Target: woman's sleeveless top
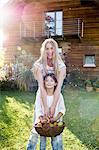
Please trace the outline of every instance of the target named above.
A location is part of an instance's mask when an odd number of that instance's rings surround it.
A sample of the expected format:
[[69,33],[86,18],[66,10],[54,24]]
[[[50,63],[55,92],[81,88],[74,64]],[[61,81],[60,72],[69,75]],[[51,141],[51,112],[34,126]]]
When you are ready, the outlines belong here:
[[[55,73],[54,67],[51,67],[47,65],[46,72],[44,70],[43,64],[37,63],[35,63],[34,66],[35,70],[34,68],[35,72],[34,73],[36,79],[36,72],[38,68],[41,70],[43,76],[45,76],[45,74],[50,73]],[[59,70],[60,72],[61,68],[66,67],[64,63],[60,62],[59,63]]]

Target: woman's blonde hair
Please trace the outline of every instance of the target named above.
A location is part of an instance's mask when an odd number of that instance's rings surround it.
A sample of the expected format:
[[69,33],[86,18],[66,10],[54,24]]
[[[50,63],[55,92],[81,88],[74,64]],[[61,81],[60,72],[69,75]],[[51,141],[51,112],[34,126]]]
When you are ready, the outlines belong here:
[[49,42],[54,48],[55,50],[55,56],[53,58],[53,62],[55,74],[57,76],[59,72],[60,69],[59,65],[59,61],[60,63],[64,63],[62,60],[60,55],[59,54],[58,49],[58,45],[56,41],[54,39],[50,38],[48,39],[47,39],[43,42],[40,50],[41,54],[39,58],[36,62],[37,63],[42,64],[44,69],[45,73],[47,73],[47,68],[46,70],[47,66],[47,61],[46,50],[46,46]]

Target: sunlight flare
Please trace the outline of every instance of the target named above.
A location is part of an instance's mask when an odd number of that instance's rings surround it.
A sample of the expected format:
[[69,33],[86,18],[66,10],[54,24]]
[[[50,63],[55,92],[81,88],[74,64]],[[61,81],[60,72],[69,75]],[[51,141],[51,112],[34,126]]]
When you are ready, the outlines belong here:
[[0,0],[0,8],[4,6],[9,0]]
[[0,49],[3,49],[3,43],[5,39],[5,37],[4,33],[2,29],[0,29]]

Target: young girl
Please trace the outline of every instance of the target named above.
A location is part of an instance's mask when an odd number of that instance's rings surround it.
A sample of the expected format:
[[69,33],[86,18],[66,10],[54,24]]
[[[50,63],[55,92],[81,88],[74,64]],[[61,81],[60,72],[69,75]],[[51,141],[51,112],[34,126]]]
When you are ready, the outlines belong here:
[[[54,98],[54,92],[56,88],[58,83],[56,78],[54,74],[53,73],[49,73],[44,76],[44,86],[47,93],[47,102],[46,102],[48,106],[49,110],[50,113],[50,109],[52,102],[53,104]],[[65,113],[65,107],[63,98],[61,94],[60,93],[58,100],[55,111],[54,116],[52,117],[49,116],[49,118],[50,122],[61,121],[62,121],[62,117]],[[40,96],[39,99],[36,101],[35,106],[35,120],[34,122],[35,124],[39,122],[39,121],[43,123],[48,119],[44,116],[44,107],[42,102],[42,98]],[[61,133],[60,135],[56,136],[57,137],[52,137],[51,140],[52,149],[55,150],[63,150],[62,137]],[[46,150],[46,137],[42,136],[40,136],[40,150]],[[34,146],[33,144],[33,140],[28,146],[28,150],[32,150],[36,149],[36,147],[37,141],[34,141]],[[30,136],[35,136],[31,138],[34,140],[37,139],[37,134],[33,134]]]

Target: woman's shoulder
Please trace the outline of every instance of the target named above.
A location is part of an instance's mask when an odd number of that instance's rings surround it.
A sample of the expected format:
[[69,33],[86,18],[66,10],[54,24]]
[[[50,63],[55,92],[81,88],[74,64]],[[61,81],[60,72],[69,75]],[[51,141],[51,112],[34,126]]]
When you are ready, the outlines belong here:
[[66,66],[63,61],[59,60],[58,63],[60,69],[64,67],[66,67]]
[[33,65],[33,67],[40,68],[40,70],[43,66],[43,64],[39,61],[37,60]]
[[31,70],[32,71],[35,78],[37,81],[37,73],[39,69],[42,73],[43,67],[42,63],[41,63],[37,61],[33,64],[33,66]]

